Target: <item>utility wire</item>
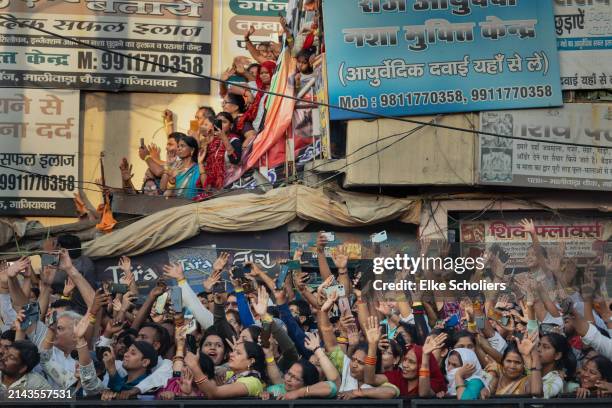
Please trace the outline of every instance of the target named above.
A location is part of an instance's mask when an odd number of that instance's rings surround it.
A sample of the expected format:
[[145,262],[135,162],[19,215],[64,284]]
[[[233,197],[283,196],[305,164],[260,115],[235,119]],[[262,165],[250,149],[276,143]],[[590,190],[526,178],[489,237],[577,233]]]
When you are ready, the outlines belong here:
[[[486,131],[465,128],[437,123],[429,125],[427,122],[400,117],[396,117],[372,112],[359,109],[350,108],[317,101],[306,100],[292,95],[288,95],[268,90],[261,89],[233,82],[208,75],[200,74],[139,57],[134,55],[125,54],[120,52],[72,38],[55,33],[40,27],[24,23],[15,18],[0,14],[0,18],[17,24],[21,27],[25,27],[37,31],[90,48],[120,56],[122,57],[168,69],[171,72],[179,72],[220,83],[227,84],[256,92],[261,92],[270,95],[289,99],[298,102],[302,102],[332,109],[341,110],[357,114],[376,119],[386,119],[420,125],[434,126],[440,128],[479,135],[484,135],[498,137],[503,139],[520,140],[536,142],[543,142],[539,139],[529,138],[520,138],[513,136],[499,134]],[[546,143],[579,147],[587,147],[608,149],[612,149],[612,147],[607,147],[590,144],[568,143],[547,140]]]

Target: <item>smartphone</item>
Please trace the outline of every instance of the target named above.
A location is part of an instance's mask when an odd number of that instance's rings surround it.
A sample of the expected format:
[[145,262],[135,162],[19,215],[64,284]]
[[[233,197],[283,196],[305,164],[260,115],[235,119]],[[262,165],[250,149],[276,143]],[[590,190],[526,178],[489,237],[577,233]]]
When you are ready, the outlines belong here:
[[195,336],[191,334],[187,334],[185,344],[186,350],[194,354],[197,354],[198,350],[197,343]]
[[183,309],[182,295],[182,291],[180,287],[176,286],[174,286],[170,288],[170,298],[173,309],[175,313],[181,313]]
[[48,327],[55,325],[57,322],[57,311],[53,311],[51,315],[49,317],[47,324]]
[[243,290],[245,294],[247,294],[252,293],[256,291],[256,288],[253,281],[245,278],[241,281]]
[[26,330],[39,320],[40,316],[40,311],[39,306],[37,302],[33,302],[24,306],[23,310],[25,315],[24,319],[21,323],[21,330],[25,331]]
[[483,316],[475,316],[475,321],[476,325],[479,330],[483,330],[485,326],[485,317]]
[[557,332],[557,331],[559,327],[558,325],[550,323],[541,323],[540,325],[540,329],[542,333],[542,334],[546,334],[550,333]]
[[155,312],[160,315],[164,313],[165,306],[168,298],[168,292],[165,292],[159,296],[158,297],[155,304]]
[[500,318],[499,322],[504,326],[508,325],[509,321],[509,317],[505,316],[504,316]]
[[140,147],[144,149],[145,147],[144,138],[140,138]]
[[226,293],[227,291],[227,281],[223,280],[225,281],[219,281],[214,284],[212,288],[212,293]]
[[222,130],[223,125],[223,121],[219,119],[216,119],[213,124],[215,129],[220,130],[218,131]]
[[187,323],[187,327],[186,334],[190,334],[194,333],[197,329],[197,324],[193,316],[189,319],[186,319]]
[[127,293],[129,288],[127,284],[110,283],[109,288],[109,292],[112,294],[123,294]]
[[335,291],[337,292],[339,298],[340,297],[345,297],[346,295],[344,285],[340,284],[335,284],[337,285],[332,285],[326,288],[324,291],[328,297]]
[[380,243],[384,242],[388,239],[386,231],[382,231],[378,233],[376,233],[371,235],[371,242],[374,243]]
[[384,324],[380,324],[381,332],[381,336],[387,335],[388,337],[388,327],[386,323],[382,323]]
[[98,361],[103,362],[103,357],[105,352],[109,352],[111,351],[109,347],[103,346],[101,347],[96,347],[95,350],[95,354]]
[[276,287],[276,289],[281,290],[285,282],[287,276],[289,272],[289,268],[287,263],[284,264],[281,264],[280,268],[280,272],[277,278],[275,283]]
[[42,268],[46,267],[47,266],[52,266],[57,267],[59,264],[59,255],[57,254],[47,254],[45,253],[41,255],[41,264]]
[[338,298],[338,303],[341,315],[350,314],[351,312],[350,302],[346,296]]
[[[245,278],[245,267],[247,266],[233,266],[230,272],[233,279],[237,280],[241,280]],[[250,272],[250,267],[249,265],[248,272]]]
[[199,121],[197,120],[191,120],[190,123],[190,131],[196,133],[200,132],[199,131]]
[[326,242],[331,242],[335,240],[335,234],[332,232],[323,232],[321,235],[328,241]]

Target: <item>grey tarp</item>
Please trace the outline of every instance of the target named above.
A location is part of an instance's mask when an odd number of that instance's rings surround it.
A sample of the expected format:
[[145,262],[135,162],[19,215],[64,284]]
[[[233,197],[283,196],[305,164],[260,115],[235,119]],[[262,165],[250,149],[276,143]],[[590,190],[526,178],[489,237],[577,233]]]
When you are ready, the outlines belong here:
[[200,231],[217,232],[260,231],[272,229],[286,224],[297,218],[342,227],[358,227],[393,220],[405,223],[418,224],[420,216],[420,202],[407,199],[348,192],[336,189],[321,188],[316,190],[299,184],[272,190],[264,194],[246,194],[221,197],[199,203],[191,204],[158,212],[123,228],[89,242],[85,247],[85,254],[94,258],[125,255],[133,256],[168,247],[197,235]]

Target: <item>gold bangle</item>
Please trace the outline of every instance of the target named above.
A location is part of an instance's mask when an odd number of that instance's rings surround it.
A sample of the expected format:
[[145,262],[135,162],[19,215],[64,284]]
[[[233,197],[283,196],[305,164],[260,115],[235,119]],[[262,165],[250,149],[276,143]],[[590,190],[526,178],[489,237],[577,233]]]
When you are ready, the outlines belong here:
[[186,279],[187,278],[183,278],[177,281],[178,286],[179,285],[183,284],[187,282]]

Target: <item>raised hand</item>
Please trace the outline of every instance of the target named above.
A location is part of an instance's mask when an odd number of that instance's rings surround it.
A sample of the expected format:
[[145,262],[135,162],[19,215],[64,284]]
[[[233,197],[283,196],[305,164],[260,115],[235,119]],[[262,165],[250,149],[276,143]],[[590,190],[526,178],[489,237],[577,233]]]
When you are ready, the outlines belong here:
[[74,334],[75,338],[79,339],[83,339],[85,336],[90,323],[87,315],[84,315],[74,327]]
[[110,350],[105,351],[102,356],[103,362],[108,370],[114,371],[115,367],[115,362],[116,358],[113,350],[112,347],[108,349]]
[[305,348],[313,352],[318,348],[321,347],[321,344],[319,335],[315,333],[311,332],[307,332],[305,333],[306,337],[304,341]]
[[523,231],[531,234],[534,235],[536,234],[536,228],[534,223],[532,219],[523,218],[519,223],[519,224]]
[[444,345],[445,342],[449,335],[445,333],[441,333],[435,337],[429,336],[427,337],[425,342],[423,346],[423,354],[431,354],[434,350],[441,349]]
[[130,180],[134,177],[133,170],[133,166],[128,162],[127,158],[123,157],[121,161],[119,167],[121,175],[122,181],[126,182]]
[[110,300],[110,295],[104,292],[103,289],[96,290],[92,304],[89,309],[89,313],[90,313],[94,316],[96,316],[103,306],[107,305]]
[[203,283],[204,289],[208,292],[212,292],[212,289],[215,284],[220,280],[222,271],[221,269],[217,270],[213,270],[213,271]]
[[181,371],[180,384],[181,393],[186,396],[192,395],[193,389],[193,372],[189,367],[185,365]]
[[222,271],[225,267],[229,259],[229,253],[225,252],[222,252],[218,257],[213,264],[213,270],[217,270]]
[[377,345],[380,339],[381,335],[381,331],[378,320],[377,316],[371,316],[366,320],[365,329],[365,333],[368,343]]
[[7,268],[6,273],[9,278],[13,278],[13,277],[17,276],[17,274],[24,271],[29,267],[30,263],[29,259],[26,257],[22,257]]
[[325,301],[321,307],[321,311],[325,312],[329,312],[329,311],[337,300],[338,298],[338,293],[335,289],[331,294]]
[[459,375],[464,380],[468,378],[475,373],[476,369],[475,365],[473,364],[466,364],[458,369],[455,375]]
[[538,331],[535,331],[529,335],[524,337],[517,345],[519,352],[524,356],[529,356],[539,342],[539,335]]
[[190,352],[187,352],[184,357],[184,364],[192,370],[195,369],[193,368],[199,369],[199,360],[198,355],[195,354]]
[[122,311],[126,311],[130,309],[134,304],[134,300],[138,299],[138,294],[129,293],[124,294],[121,301],[121,309]]
[[73,291],[76,287],[75,282],[74,284],[73,280],[68,277],[65,282],[63,290],[63,296],[67,297],[71,297]]
[[67,249],[61,249],[59,253],[59,262],[58,269],[62,270],[67,271],[73,267],[73,265]]
[[247,31],[244,36],[245,39],[250,39],[250,36],[254,34],[255,32],[255,27],[252,25],[250,25],[249,29]]
[[266,290],[262,285],[257,290],[257,301],[253,304],[253,308],[256,313],[262,318],[267,312],[269,296]]
[[179,263],[173,263],[169,265],[165,265],[163,268],[164,273],[164,277],[174,279],[178,281],[185,279],[183,268],[181,264]]
[[232,339],[226,339],[227,342],[232,352],[233,351],[234,351],[237,345],[240,343],[238,339],[234,336],[232,336]]
[[162,117],[165,122],[172,122],[173,120],[173,113],[170,109],[166,109],[162,114]]
[[157,160],[161,160],[161,151],[160,147],[155,144],[156,143],[152,143],[148,146],[149,152],[150,157]]

